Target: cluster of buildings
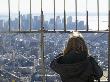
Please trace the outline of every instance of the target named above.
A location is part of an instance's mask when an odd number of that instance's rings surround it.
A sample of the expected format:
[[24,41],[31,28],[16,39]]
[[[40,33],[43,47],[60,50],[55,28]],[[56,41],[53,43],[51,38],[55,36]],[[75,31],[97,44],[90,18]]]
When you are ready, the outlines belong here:
[[[20,26],[22,30],[29,30],[30,26],[30,15],[28,14],[26,15],[21,15],[20,18]],[[31,20],[32,22],[31,26],[33,30],[37,30],[41,28],[41,16],[33,16]],[[58,30],[63,30],[64,28],[64,18],[61,18],[61,16],[56,16],[55,21],[55,29]],[[45,20],[45,16],[44,19],[43,25],[46,30],[53,30],[54,28],[54,18],[52,18]],[[67,30],[71,30],[75,29],[76,25],[75,24],[77,23],[73,22],[73,20],[72,16],[68,16],[66,22],[66,24]],[[15,17],[17,18],[12,19],[11,17],[10,24],[11,30],[18,30],[19,26],[19,18]],[[9,21],[7,20],[8,21],[4,21],[4,19],[1,19],[0,22],[0,27],[1,31],[7,30],[7,29],[9,26]],[[84,21],[82,20],[80,21],[78,21],[77,25],[78,29],[83,30],[85,28]]]
[[[13,76],[13,74],[19,77],[23,78],[26,77],[30,77],[32,81],[30,82],[35,82],[35,80],[38,82],[37,80],[39,80],[39,82],[42,80],[39,75],[40,75],[41,67],[39,61],[40,63],[40,45],[39,34],[0,34],[0,66],[4,65],[5,64],[4,68],[7,72],[2,71],[4,75],[0,75],[0,79],[2,77],[0,80],[0,82],[8,82],[9,78],[12,80],[14,80],[10,77],[8,77],[6,76],[8,71],[10,73],[12,73],[12,75],[8,75],[9,76]],[[55,75],[55,73],[50,69],[49,65],[55,56],[63,50],[65,43],[65,42],[68,38],[68,34],[61,34],[58,33],[54,34],[47,34],[45,37],[45,64],[47,75]],[[85,34],[86,38],[85,38],[87,42],[89,42],[95,46],[93,47],[89,45],[89,47],[88,45],[90,52],[91,50],[92,55],[98,56],[98,61],[101,66],[102,66],[103,70],[107,70],[108,68],[108,64],[107,55],[104,55],[108,53],[107,48],[107,34],[97,40],[98,41],[91,42],[92,40],[90,39],[94,39],[99,36],[100,36],[100,32],[99,34],[95,34],[94,33],[90,34]],[[55,26],[56,30],[63,30],[64,28],[64,18],[63,18],[60,16],[56,16],[55,21],[54,21],[54,18],[51,18],[47,20],[44,19],[44,23],[43,25],[46,30],[53,30],[54,28],[54,22],[55,22]],[[30,15],[21,15],[20,24],[21,29],[25,30],[29,30],[30,26]],[[32,26],[31,26],[33,30],[39,30],[41,26],[41,17],[39,16],[33,16],[32,19]],[[67,31],[68,30],[74,29],[77,27],[75,27],[76,22],[73,22],[73,18],[72,16],[68,16],[66,22]],[[20,19],[16,18],[10,21],[12,31],[13,30],[17,30],[19,26],[19,20]],[[5,21],[1,19],[0,22],[0,31],[4,31],[7,30],[9,23],[9,21]],[[48,82],[52,82],[54,79],[54,82],[60,82],[60,78],[57,76],[47,76],[47,80]],[[78,21],[78,25],[77,23],[78,29],[82,30],[85,29],[86,25],[84,25],[84,21]],[[3,81],[4,78],[7,81]],[[9,64],[6,64],[7,62]],[[105,51],[102,50],[104,49]],[[18,82],[20,82],[19,80]]]
[[[6,70],[10,73],[7,74],[11,73],[19,77],[30,77],[31,75],[31,82],[35,82],[35,79],[37,82],[43,79],[39,76],[40,75],[41,67],[39,63],[40,57],[40,46],[39,35],[37,34],[5,34],[1,34],[0,37],[0,65],[5,65],[4,68]],[[63,34],[57,33],[55,34],[47,34],[45,38],[45,63],[46,71],[47,75],[55,75],[55,73],[50,69],[49,65],[50,63],[56,55],[62,51],[64,47],[65,43],[65,42],[68,38],[68,34]],[[98,59],[97,59],[100,65],[102,66],[103,70],[107,70],[108,69],[107,50],[107,34],[106,34],[97,40],[93,41],[90,39],[94,39],[102,34],[99,33],[99,34],[90,33],[92,34],[85,34],[86,38],[85,37],[86,41],[92,43],[90,44],[95,46],[93,47],[89,45],[89,47],[88,45],[90,52],[91,50],[92,55],[98,56]],[[60,82],[60,78],[57,76],[47,76],[47,82]],[[3,79],[1,79],[0,82],[9,82],[7,81],[3,81]],[[0,77],[3,77],[1,74]],[[3,78],[7,78],[9,77],[5,77]],[[5,76],[7,73],[6,71]],[[103,50],[104,48],[104,52]],[[20,82],[19,80],[18,82]]]

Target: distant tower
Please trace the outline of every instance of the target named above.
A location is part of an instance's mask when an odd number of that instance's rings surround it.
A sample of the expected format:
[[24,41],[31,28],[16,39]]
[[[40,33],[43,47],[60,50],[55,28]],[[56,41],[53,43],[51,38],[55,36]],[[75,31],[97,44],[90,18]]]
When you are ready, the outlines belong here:
[[69,16],[67,19],[67,29],[72,30],[73,30],[73,27],[74,25],[72,21],[72,16]]
[[72,22],[72,16],[69,16],[67,19],[67,24],[73,23]]
[[34,16],[34,20],[32,21],[37,22],[38,20],[38,16]]
[[25,15],[21,15],[21,28],[23,31],[26,26],[25,24],[26,22],[26,20]]
[[48,21],[44,21],[44,27],[47,31],[48,29]]
[[[30,26],[30,14],[27,14],[25,22],[26,26],[25,29],[28,30],[29,30]],[[31,20],[32,20],[32,19],[31,18]]]
[[84,21],[79,21],[78,24],[78,29],[80,30],[84,30],[85,29],[84,26]]
[[38,16],[34,16],[33,23],[33,28],[34,30],[38,28]]
[[57,31],[59,29],[61,29],[61,21],[60,16],[57,16],[56,19],[56,27]]
[[59,23],[57,24],[61,23],[61,21],[60,16],[57,16],[56,19],[56,23]]
[[54,24],[54,19],[52,17],[49,22],[49,24],[53,24],[52,25]]
[[51,18],[49,22],[49,25],[48,26],[51,31],[54,26],[54,18]]

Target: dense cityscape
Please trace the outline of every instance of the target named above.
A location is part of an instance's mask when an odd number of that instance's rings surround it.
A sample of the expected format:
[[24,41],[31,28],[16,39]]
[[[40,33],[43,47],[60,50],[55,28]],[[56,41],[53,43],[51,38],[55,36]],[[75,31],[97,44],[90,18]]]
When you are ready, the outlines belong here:
[[[7,33],[4,33],[0,34],[0,67],[1,69],[0,82],[11,82],[13,79],[17,81],[15,82],[38,82],[42,82],[42,77],[41,69],[42,71],[41,62],[41,55],[40,51],[41,47],[40,34],[38,33],[30,33],[32,34],[24,33],[26,34],[13,33],[9,34],[11,33],[5,34]],[[52,61],[55,56],[62,52],[68,39],[69,35],[68,33],[61,33],[63,34],[56,32],[58,33],[48,33],[44,35],[44,43],[45,47],[44,50],[45,54],[44,61],[45,59],[46,77],[46,81],[49,82],[61,82],[59,75],[52,71],[49,66],[51,61]],[[108,70],[108,59],[107,55],[108,51],[108,37],[107,39],[108,34],[106,33],[87,33],[89,34],[84,33],[83,35],[87,44],[89,49],[89,53],[93,55],[105,72],[106,71]],[[26,30],[28,30],[30,26],[30,21],[29,16],[31,15],[22,15],[21,18],[21,29]],[[32,29],[34,29],[35,30],[40,28],[40,22],[41,24],[40,16],[34,16],[32,19]],[[63,30],[63,28],[64,22],[63,24],[64,19],[57,15],[55,23],[56,30],[57,29]],[[49,21],[44,20],[44,29],[48,30],[46,29],[52,30],[54,25],[54,19],[50,17]],[[67,21],[67,25],[66,23],[67,29],[74,29],[75,27],[75,22],[72,21],[72,16],[68,16]],[[7,30],[8,25],[8,21],[0,20],[0,27],[1,31],[3,31]],[[14,18],[16,19],[11,20],[11,29],[14,30],[18,29],[18,18]],[[85,29],[86,25],[84,25],[84,21],[78,21],[78,29],[83,30]]]
[[[26,14],[20,16],[20,24],[21,30],[29,30],[30,26],[30,14],[28,14],[24,15]],[[41,25],[41,17],[39,16],[33,16],[31,20],[32,22],[32,26],[31,26],[33,30],[37,30],[40,29]],[[63,30],[64,28],[64,18],[60,17],[61,16],[56,16],[55,21],[55,29],[58,30]],[[10,26],[12,31],[18,30],[19,26],[19,18],[17,17],[13,18],[13,16],[10,21]],[[47,31],[47,28],[49,30],[53,30],[54,26],[54,18],[51,18],[47,20],[46,21],[44,16],[44,25],[43,25]],[[68,16],[67,18],[66,27],[67,25],[67,30],[73,30],[75,27],[75,22],[73,22],[73,20],[72,16]],[[0,22],[0,31],[7,31],[7,27],[9,27],[9,23],[8,20],[1,19]],[[78,21],[77,26],[78,24],[78,29],[82,30],[87,26],[84,25],[84,21],[82,20],[80,21]]]
[[[5,82],[8,82],[6,78],[10,79],[9,78],[12,80],[13,79],[9,77],[11,76],[7,76],[9,74],[7,74],[8,72],[15,75],[15,76],[20,77],[30,77],[32,81],[33,82],[35,81],[33,80],[39,81],[43,79],[39,76],[41,74],[40,55],[40,39],[39,41],[40,35],[38,34],[1,34],[0,37],[0,65],[1,67],[4,71],[3,76],[1,73],[1,77],[6,79],[3,81],[3,79],[0,79],[0,81]],[[45,34],[45,60],[46,74],[49,75],[54,75],[53,77],[51,76],[49,77],[48,75],[47,79],[48,81],[46,82],[60,82],[59,80],[60,78],[50,69],[49,65],[51,61],[52,61],[54,57],[63,51],[65,44],[68,38],[68,34],[63,34],[58,33],[54,34]],[[107,35],[106,33],[101,37],[94,41],[91,40],[93,40],[97,37],[98,37],[103,34],[96,34],[92,33],[94,34],[84,34],[89,49],[91,54],[94,56],[99,63],[103,69],[104,70],[108,70],[108,66],[107,51],[108,53],[107,46]],[[15,78],[13,75],[12,76]],[[4,76],[5,74],[6,76]]]
[[[96,76],[100,76],[100,74],[98,75],[95,70],[94,72],[95,66],[90,65],[90,69],[92,67],[93,72],[92,73],[87,70],[82,72],[78,72],[77,70],[82,70],[76,67],[80,67],[76,65],[75,70],[75,72],[79,73],[78,77],[82,77],[82,78],[78,78],[71,74],[69,72],[67,69],[63,71],[67,72],[67,76],[66,78],[65,74],[61,74],[67,82],[70,81],[76,80],[80,81],[88,79],[86,80],[88,81],[94,79],[94,82],[108,82],[109,80],[109,59],[110,49],[109,45],[110,41],[109,39],[110,35],[110,0],[1,0],[0,3],[0,82],[62,82],[59,74],[58,74],[50,68],[50,64],[53,60],[54,58],[59,56],[60,53],[63,53],[69,39],[71,31],[76,31],[76,30],[81,32],[83,36],[88,49],[88,54],[94,58],[102,69],[103,70],[103,74],[101,78],[95,81],[96,77]],[[62,66],[61,69],[62,69],[66,68]],[[85,62],[84,63],[84,67],[86,67]],[[81,44],[81,49],[83,50],[82,46]],[[88,76],[89,73],[91,73],[92,74]],[[69,70],[73,72],[74,70]],[[84,77],[82,74],[84,72]],[[98,69],[96,69],[97,71],[98,73]],[[70,78],[73,77],[72,79]]]

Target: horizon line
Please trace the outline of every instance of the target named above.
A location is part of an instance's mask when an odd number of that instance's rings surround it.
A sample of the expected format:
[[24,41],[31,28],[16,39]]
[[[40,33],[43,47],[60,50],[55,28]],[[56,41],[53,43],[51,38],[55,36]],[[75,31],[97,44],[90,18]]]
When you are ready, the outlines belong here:
[[[91,12],[90,11],[89,16],[96,16],[98,14],[95,12]],[[99,15],[104,16],[108,16],[108,13],[106,12],[102,12],[100,13],[99,14]],[[78,16],[86,16],[86,11],[85,13],[81,12],[83,13],[79,12],[78,11]],[[67,12],[66,15],[68,15],[75,16],[75,12]],[[5,16],[9,14],[10,13],[7,13],[3,12],[5,13],[0,13],[0,16]],[[44,13],[44,15],[47,14],[45,15],[50,14],[48,15],[53,15],[55,14],[53,13],[49,13],[51,12],[47,13]],[[32,13],[32,15],[41,15],[41,13]],[[65,13],[61,13],[57,12],[59,13],[54,13],[57,15],[61,15]],[[27,15],[31,13],[29,13],[23,13],[20,15]],[[11,13],[11,15],[18,15],[18,13]]]

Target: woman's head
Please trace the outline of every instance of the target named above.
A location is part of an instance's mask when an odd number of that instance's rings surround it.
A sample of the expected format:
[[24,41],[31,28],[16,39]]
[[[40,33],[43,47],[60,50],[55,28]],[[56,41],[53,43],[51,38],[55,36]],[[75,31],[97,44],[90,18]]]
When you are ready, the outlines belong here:
[[70,52],[70,51],[74,51],[76,53],[80,54],[85,53],[87,55],[88,54],[88,50],[82,35],[80,34],[82,33],[76,32],[72,32],[70,35],[70,37],[68,41],[67,45],[64,51],[64,55]]

